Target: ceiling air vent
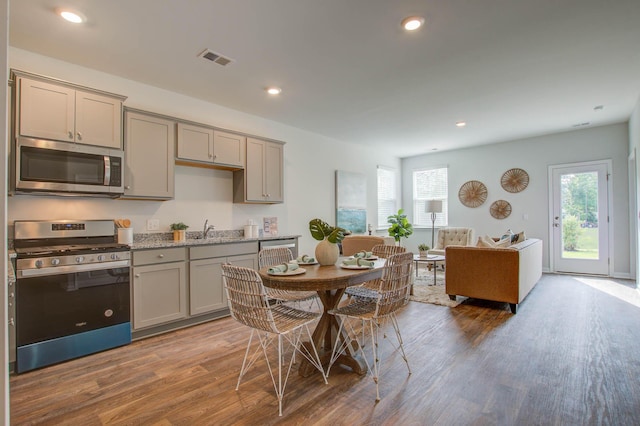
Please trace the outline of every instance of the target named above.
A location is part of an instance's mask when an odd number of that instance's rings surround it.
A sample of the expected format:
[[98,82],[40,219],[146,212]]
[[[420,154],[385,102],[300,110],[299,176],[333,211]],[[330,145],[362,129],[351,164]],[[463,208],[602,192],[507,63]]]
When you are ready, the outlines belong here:
[[218,53],[205,49],[205,50],[198,55],[198,56],[218,64],[222,66],[225,66],[232,62],[233,62],[233,60],[222,55]]

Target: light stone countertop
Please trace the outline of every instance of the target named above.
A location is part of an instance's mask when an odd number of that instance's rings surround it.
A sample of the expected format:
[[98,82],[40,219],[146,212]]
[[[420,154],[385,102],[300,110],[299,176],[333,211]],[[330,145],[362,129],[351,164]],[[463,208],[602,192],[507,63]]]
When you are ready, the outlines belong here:
[[186,247],[208,245],[231,244],[235,243],[252,242],[276,240],[294,238],[298,238],[302,235],[277,235],[279,236],[274,236],[255,238],[233,237],[214,237],[205,239],[199,238],[188,238],[184,241],[180,242],[174,242],[173,240],[163,239],[134,239],[134,243],[130,246],[132,250],[152,249],[161,248],[169,248]]

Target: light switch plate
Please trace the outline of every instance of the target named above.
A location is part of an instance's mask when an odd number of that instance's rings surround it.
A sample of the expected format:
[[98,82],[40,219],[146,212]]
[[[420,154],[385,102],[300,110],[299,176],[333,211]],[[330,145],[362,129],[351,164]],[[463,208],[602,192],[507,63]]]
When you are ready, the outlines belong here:
[[148,221],[147,219],[146,226],[147,230],[152,231],[159,230],[159,222],[161,222],[157,219],[149,219]]

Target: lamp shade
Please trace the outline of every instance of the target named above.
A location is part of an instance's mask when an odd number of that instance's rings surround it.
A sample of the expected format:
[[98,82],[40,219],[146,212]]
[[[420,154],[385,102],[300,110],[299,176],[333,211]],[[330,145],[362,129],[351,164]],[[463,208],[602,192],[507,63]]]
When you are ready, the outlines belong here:
[[442,200],[427,200],[425,210],[426,213],[441,213],[442,211]]

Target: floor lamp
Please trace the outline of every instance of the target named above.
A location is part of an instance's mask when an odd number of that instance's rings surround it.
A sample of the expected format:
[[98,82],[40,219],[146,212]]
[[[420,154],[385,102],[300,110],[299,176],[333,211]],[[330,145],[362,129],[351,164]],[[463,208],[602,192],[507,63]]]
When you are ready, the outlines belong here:
[[432,240],[431,249],[434,249],[435,223],[436,218],[436,214],[442,212],[442,200],[427,200],[425,211],[427,213],[431,213],[432,227]]

